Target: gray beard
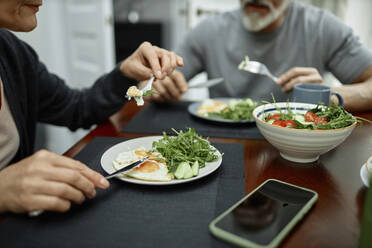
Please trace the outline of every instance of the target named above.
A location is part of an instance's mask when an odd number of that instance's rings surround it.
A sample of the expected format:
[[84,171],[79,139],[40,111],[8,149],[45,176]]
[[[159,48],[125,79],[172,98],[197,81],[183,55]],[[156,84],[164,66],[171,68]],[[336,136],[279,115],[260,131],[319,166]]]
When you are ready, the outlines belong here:
[[271,24],[277,20],[287,7],[289,2],[288,0],[284,0],[280,6],[276,9],[273,7],[271,3],[268,4],[271,12],[264,17],[261,17],[259,13],[253,13],[249,15],[245,14],[244,7],[242,7],[242,22],[244,27],[249,31],[254,32],[258,32],[269,26]]

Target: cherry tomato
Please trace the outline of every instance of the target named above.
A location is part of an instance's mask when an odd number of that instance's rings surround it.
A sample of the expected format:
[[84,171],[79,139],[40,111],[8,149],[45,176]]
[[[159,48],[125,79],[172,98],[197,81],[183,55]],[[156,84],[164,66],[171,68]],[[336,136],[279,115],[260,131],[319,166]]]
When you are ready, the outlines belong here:
[[285,123],[286,123],[286,127],[296,127],[296,123],[292,120],[286,120]]
[[317,116],[316,114],[310,111],[309,111],[305,114],[304,119],[305,117],[305,121],[309,122],[313,122],[318,125],[318,124],[322,124],[323,125],[329,122],[328,121],[326,118],[325,118]]
[[328,123],[328,120],[327,119],[322,117],[318,117],[315,121],[316,124],[319,124],[324,125]]
[[283,127],[296,127],[296,125],[294,121],[290,120],[276,120],[271,124]]
[[267,120],[273,119],[276,120],[278,120],[283,116],[280,114],[274,114],[269,116],[268,115]]
[[275,120],[272,124],[272,125],[283,126],[281,127],[286,127],[286,123],[285,125],[284,121],[280,120]]
[[314,113],[310,111],[308,111],[304,116],[305,121],[308,122],[314,122],[315,120],[318,116]]

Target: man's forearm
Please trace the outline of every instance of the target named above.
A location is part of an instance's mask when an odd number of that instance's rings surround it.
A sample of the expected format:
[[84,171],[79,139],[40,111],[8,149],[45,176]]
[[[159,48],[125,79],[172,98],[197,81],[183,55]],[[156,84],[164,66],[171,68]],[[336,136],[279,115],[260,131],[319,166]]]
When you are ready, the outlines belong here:
[[331,89],[341,94],[344,100],[344,106],[347,111],[352,112],[361,112],[369,110],[372,110],[372,78],[369,78],[367,81],[350,85],[346,85],[334,87]]

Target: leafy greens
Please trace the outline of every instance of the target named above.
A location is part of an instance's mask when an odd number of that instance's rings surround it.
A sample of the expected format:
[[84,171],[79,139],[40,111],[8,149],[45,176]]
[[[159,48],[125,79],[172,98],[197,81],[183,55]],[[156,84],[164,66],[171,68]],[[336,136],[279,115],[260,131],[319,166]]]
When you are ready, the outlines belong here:
[[205,167],[205,163],[215,161],[218,157],[218,155],[215,155],[216,149],[210,145],[210,142],[206,139],[201,138],[195,131],[193,128],[189,128],[187,132],[172,130],[178,136],[169,136],[163,131],[163,138],[159,140],[152,143],[153,150],[159,152],[164,158],[165,156],[167,166],[170,173],[174,173],[181,162],[188,162],[193,163],[198,160],[200,168]]
[[142,96],[145,97],[149,95],[157,94],[158,93],[152,90],[147,90],[149,91],[144,92]]
[[236,121],[249,120],[253,119],[252,113],[254,109],[260,104],[254,101],[249,98],[246,99],[242,100],[231,100],[226,108],[218,112],[208,112],[208,117],[224,119],[232,120]]

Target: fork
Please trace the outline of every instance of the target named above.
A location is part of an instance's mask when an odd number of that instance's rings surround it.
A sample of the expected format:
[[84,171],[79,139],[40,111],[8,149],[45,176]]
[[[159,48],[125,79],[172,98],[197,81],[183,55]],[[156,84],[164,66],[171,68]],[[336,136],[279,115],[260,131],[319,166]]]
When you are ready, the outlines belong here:
[[153,75],[152,75],[145,87],[140,90],[142,93],[142,95],[146,92],[152,89],[152,85],[155,78]]
[[271,78],[274,82],[277,82],[278,78],[272,75],[272,74],[265,65],[259,62],[255,61],[250,61],[248,57],[245,57],[245,60],[244,60],[239,64],[238,69],[241,70],[247,71],[253,73],[267,76]]

